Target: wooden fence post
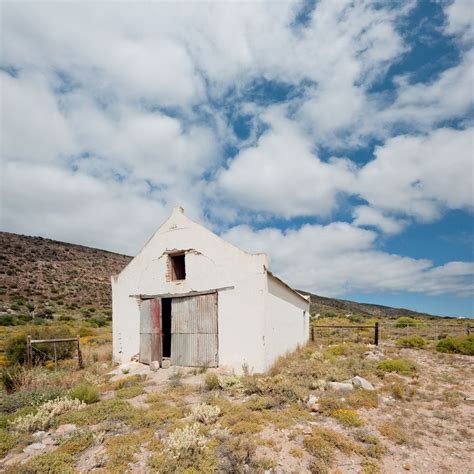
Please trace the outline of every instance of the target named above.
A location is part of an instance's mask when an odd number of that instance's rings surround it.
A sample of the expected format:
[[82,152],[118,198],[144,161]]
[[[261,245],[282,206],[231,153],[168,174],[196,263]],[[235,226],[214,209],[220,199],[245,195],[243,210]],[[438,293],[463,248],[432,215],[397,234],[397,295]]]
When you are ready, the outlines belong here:
[[374,331],[374,343],[377,347],[379,344],[379,323],[377,322],[375,322]]
[[77,343],[78,359],[78,363],[79,369],[82,369],[83,367],[83,362],[81,349],[80,344],[80,337],[78,334],[77,339]]
[[470,323],[467,323],[466,328],[466,334],[468,337],[471,333],[471,330]]
[[32,363],[32,348],[31,339],[32,339],[30,335],[28,335],[27,338],[27,365],[29,369],[31,369],[33,364]]
[[314,337],[314,326],[312,326],[311,329],[311,335],[310,337],[312,342],[314,342],[315,338]]

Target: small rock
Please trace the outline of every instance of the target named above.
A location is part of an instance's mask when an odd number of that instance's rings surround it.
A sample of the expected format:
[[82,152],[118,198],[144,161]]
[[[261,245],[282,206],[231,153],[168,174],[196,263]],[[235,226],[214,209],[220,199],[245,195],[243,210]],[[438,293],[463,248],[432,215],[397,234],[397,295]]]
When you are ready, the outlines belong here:
[[360,376],[356,376],[352,378],[352,383],[355,387],[359,387],[363,389],[371,391],[375,390],[374,386],[368,381]]
[[349,391],[353,390],[354,387],[353,387],[352,383],[334,382],[328,382],[327,384],[327,388],[339,391]]
[[39,442],[37,442],[28,446],[23,449],[23,452],[30,455],[35,454],[45,449],[46,447],[43,443]]
[[45,438],[44,438],[42,442],[46,445],[53,445],[57,444],[57,441],[51,437],[49,436]]
[[59,436],[63,436],[73,432],[77,430],[77,428],[75,424],[63,424],[58,427],[55,432],[55,435]]
[[170,368],[170,360],[168,359],[166,360],[162,360],[161,368],[166,369]]
[[303,434],[306,435],[311,435],[312,433],[312,429],[308,427],[304,429],[303,430]]
[[32,438],[36,441],[42,441],[47,435],[48,434],[44,431],[38,431],[32,434]]
[[318,401],[318,398],[314,395],[310,395],[307,402],[307,407],[310,408]]
[[383,358],[383,353],[379,352],[370,351],[365,353],[364,354],[365,358],[369,360],[379,361],[380,360]]
[[316,380],[312,382],[311,383],[311,389],[316,390],[324,390],[326,383],[324,380]]
[[107,460],[107,455],[104,446],[100,445],[98,446],[94,446],[88,450],[84,451],[79,460],[77,466],[78,472],[89,472],[97,468],[99,468],[105,465]]
[[150,370],[155,372],[159,370],[160,366],[159,361],[151,361],[149,365]]

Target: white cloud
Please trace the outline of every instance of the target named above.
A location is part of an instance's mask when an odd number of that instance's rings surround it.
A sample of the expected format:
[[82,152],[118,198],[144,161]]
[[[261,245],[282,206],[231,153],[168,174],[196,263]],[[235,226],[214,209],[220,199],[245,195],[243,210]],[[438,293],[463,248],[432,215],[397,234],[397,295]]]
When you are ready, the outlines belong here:
[[435,266],[431,261],[424,259],[415,259],[386,253],[376,249],[376,233],[358,228],[349,224],[336,222],[326,226],[314,225],[306,225],[297,230],[282,231],[274,228],[267,228],[255,231],[247,226],[237,226],[225,233],[224,237],[248,251],[269,253],[271,269],[282,277],[290,284],[299,289],[313,291],[320,294],[335,296],[354,291],[367,292],[404,291],[437,294],[449,293],[465,296],[473,294],[474,263],[462,262],[450,262],[441,266]]
[[61,112],[54,96],[50,93],[47,83],[41,75],[37,74],[29,76],[20,75],[17,79],[3,72],[0,72],[0,77],[2,118],[1,125],[3,159],[7,159],[39,161],[56,161],[60,155],[70,154],[75,148],[76,144],[67,120]]
[[472,210],[474,206],[473,157],[474,130],[439,129],[426,136],[401,136],[390,139],[384,145],[377,148],[375,152],[376,158],[363,167],[358,174],[357,188],[361,196],[372,205],[385,210],[411,215],[421,220],[428,221],[437,218],[445,208]]
[[353,218],[354,216],[353,224],[359,226],[370,226],[378,228],[383,232],[387,234],[396,234],[401,232],[406,226],[407,222],[401,219],[397,219],[385,216],[380,210],[367,206],[359,206],[354,209]]
[[445,8],[445,13],[447,17],[447,24],[445,30],[447,33],[459,36],[462,40],[468,42],[474,40],[474,6],[472,0],[455,0]]
[[169,209],[158,202],[150,199],[145,189],[138,185],[102,181],[82,173],[74,173],[51,165],[11,162],[4,165],[2,169],[2,188],[1,201],[9,204],[2,206],[2,226],[4,230],[43,236],[75,243],[105,248],[134,255],[158,226],[167,216]]
[[349,161],[340,159],[325,163],[312,153],[312,144],[309,138],[303,134],[296,124],[284,117],[280,109],[269,109],[264,115],[264,119],[270,126],[269,130],[262,135],[255,146],[243,149],[231,162],[228,169],[221,172],[218,178],[219,185],[228,197],[238,202],[242,206],[255,211],[264,211],[288,218],[298,215],[327,215],[334,208],[338,191],[351,188],[354,175]]

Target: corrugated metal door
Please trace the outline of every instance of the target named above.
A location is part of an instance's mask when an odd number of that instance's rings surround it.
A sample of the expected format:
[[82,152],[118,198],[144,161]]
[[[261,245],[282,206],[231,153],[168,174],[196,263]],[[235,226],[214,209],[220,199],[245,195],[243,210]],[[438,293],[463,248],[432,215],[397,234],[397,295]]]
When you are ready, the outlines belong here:
[[140,306],[140,343],[139,362],[148,364],[152,361],[159,361],[161,366],[162,356],[162,342],[161,319],[161,298],[155,298],[151,299],[142,300]]
[[199,366],[218,367],[218,342],[217,293],[172,299],[171,356],[171,364],[179,366]]

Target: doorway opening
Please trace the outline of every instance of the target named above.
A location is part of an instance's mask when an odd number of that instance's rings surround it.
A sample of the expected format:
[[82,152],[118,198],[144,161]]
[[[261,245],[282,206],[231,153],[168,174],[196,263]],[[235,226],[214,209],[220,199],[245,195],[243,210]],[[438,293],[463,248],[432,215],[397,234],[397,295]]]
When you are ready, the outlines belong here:
[[171,311],[171,298],[162,298],[162,352],[162,356],[166,358],[171,358],[171,320],[172,316]]

